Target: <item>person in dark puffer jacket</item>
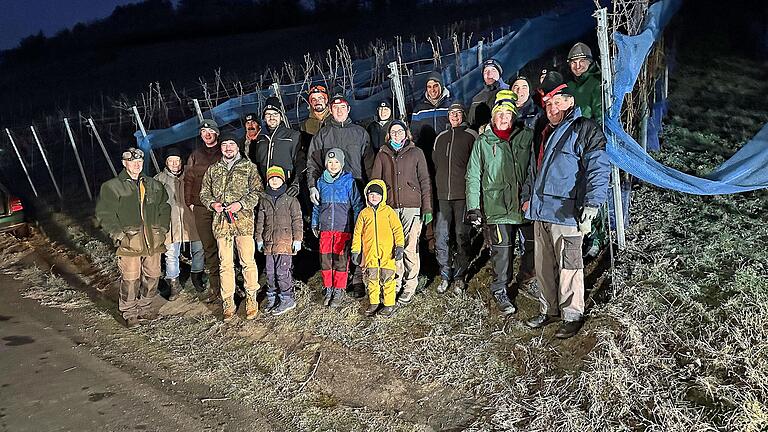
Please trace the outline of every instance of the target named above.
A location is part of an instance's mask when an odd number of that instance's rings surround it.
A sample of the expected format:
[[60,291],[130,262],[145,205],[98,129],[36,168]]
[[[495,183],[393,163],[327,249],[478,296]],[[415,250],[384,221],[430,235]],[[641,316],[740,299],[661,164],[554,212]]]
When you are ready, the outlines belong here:
[[376,119],[369,124],[366,128],[370,137],[371,147],[376,154],[386,142],[386,136],[393,117],[392,108],[392,104],[386,99],[380,102],[377,109]]
[[287,194],[286,177],[284,170],[277,166],[272,166],[267,170],[266,177],[268,186],[262,196],[258,209],[255,230],[255,237],[257,244],[257,250],[264,253],[266,257],[266,274],[268,286],[265,300],[262,306],[262,312],[278,316],[294,308],[296,304],[293,286],[293,257],[302,249],[303,233],[303,228],[301,208],[297,199]]
[[[470,247],[469,227],[464,223],[466,207],[465,178],[470,155],[475,141],[478,137],[476,132],[468,128],[463,107],[460,103],[453,103],[449,109],[449,116],[450,127],[439,134],[436,140],[432,156],[436,172],[435,179],[438,203],[438,211],[436,217],[435,229],[437,260],[439,264],[442,281],[437,289],[437,293],[444,293],[452,283],[455,292],[462,292],[466,284],[463,277],[468,265],[468,251]],[[452,234],[456,242],[456,248],[451,247],[450,242]]]

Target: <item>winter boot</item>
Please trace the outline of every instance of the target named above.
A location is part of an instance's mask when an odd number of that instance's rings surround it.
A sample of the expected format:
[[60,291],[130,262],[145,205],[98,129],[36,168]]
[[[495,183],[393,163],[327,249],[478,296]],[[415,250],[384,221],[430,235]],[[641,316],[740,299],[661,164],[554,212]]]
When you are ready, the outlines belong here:
[[333,295],[332,299],[330,303],[330,307],[335,308],[337,308],[341,306],[343,302],[345,294],[345,290],[343,289],[333,289]]
[[465,292],[467,288],[467,285],[463,278],[459,278],[454,280],[451,285],[452,287],[452,291],[454,294],[459,295]]
[[174,278],[170,279],[165,279],[170,288],[170,294],[168,300],[171,301],[175,301],[179,296],[182,288],[178,278]]
[[370,304],[368,308],[366,309],[365,314],[366,316],[371,317],[375,315],[378,310],[380,306],[380,304]]
[[191,273],[190,277],[193,285],[198,292],[202,292],[205,291],[205,284],[203,278],[204,272],[193,272],[195,273]]
[[295,308],[296,304],[295,299],[291,296],[281,296],[279,305],[272,310],[272,315],[277,316],[281,315]]
[[224,301],[223,308],[223,322],[230,322],[234,317],[236,312],[236,308],[233,299],[229,299],[226,301]]
[[277,305],[277,297],[273,294],[268,293],[265,298],[261,305],[261,312],[265,314],[270,313]]
[[572,337],[576,335],[583,325],[583,320],[578,320],[576,321],[563,321],[554,336],[559,339],[567,339]]
[[247,294],[245,302],[246,306],[246,320],[252,320],[256,318],[259,312],[258,305],[255,298],[255,294]]
[[334,289],[332,288],[325,288],[325,296],[323,304],[326,306],[330,306],[332,302],[332,298],[334,293]]
[[387,318],[391,317],[394,313],[396,309],[392,306],[385,306],[379,311],[378,315],[383,316],[381,317]]
[[437,288],[436,290],[438,294],[442,294],[446,292],[447,291],[450,284],[450,281],[446,279],[442,279],[441,283],[440,284]]
[[365,286],[363,283],[352,284],[348,292],[353,298],[358,299],[359,299],[363,298],[367,296]]

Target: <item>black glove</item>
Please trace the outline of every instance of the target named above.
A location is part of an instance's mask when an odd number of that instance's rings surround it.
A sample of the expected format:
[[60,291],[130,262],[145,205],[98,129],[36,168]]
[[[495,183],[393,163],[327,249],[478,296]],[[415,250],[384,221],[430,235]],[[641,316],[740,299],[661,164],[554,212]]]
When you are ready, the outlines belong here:
[[400,246],[396,246],[398,247],[395,247],[393,256],[396,261],[401,261],[403,258],[404,252],[404,248]]
[[359,253],[353,253],[351,259],[352,263],[357,266],[359,266],[361,262],[361,254]]
[[293,197],[297,197],[299,194],[299,184],[295,182],[294,182],[287,188],[286,193],[289,196]]
[[465,218],[466,222],[467,222],[475,226],[478,226],[482,224],[482,214],[479,209],[473,209],[468,211]]

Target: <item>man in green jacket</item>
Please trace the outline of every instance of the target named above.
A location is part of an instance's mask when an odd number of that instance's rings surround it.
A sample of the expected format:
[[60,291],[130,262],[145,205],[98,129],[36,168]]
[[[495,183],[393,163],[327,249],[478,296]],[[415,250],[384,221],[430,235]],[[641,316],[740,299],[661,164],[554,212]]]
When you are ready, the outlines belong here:
[[157,312],[150,308],[157,291],[157,285],[161,275],[160,258],[165,249],[165,238],[170,226],[170,217],[171,209],[168,203],[168,195],[163,184],[142,173],[144,158],[143,150],[130,147],[122,156],[122,162],[125,169],[116,177],[102,184],[96,208],[96,216],[102,228],[110,237],[117,248],[118,265],[121,275],[118,305],[128,328],[132,328],[157,317]]
[[257,269],[255,259],[255,243],[254,236],[255,208],[258,203],[259,194],[265,190],[256,165],[241,156],[239,149],[241,143],[240,138],[231,134],[223,134],[220,139],[222,158],[208,168],[203,177],[199,197],[204,206],[213,213],[212,231],[217,242],[220,265],[221,295],[223,302],[223,319],[230,322],[235,313],[234,295],[235,291],[234,248],[236,246],[243,274],[246,294],[246,319],[254,319],[258,312],[256,293],[259,289]]
[[567,60],[572,74],[572,80],[567,83],[568,89],[574,97],[576,105],[580,107],[583,117],[592,119],[601,124],[603,115],[602,108],[602,85],[601,71],[593,59],[591,49],[584,43],[578,42],[573,46],[569,52]]
[[479,226],[483,223],[487,224],[489,240],[491,244],[491,258],[495,277],[490,288],[499,309],[505,315],[516,313],[516,307],[507,292],[507,286],[512,280],[514,253],[514,248],[517,231],[524,221],[519,193],[525,181],[530,155],[533,133],[531,129],[525,127],[523,122],[516,122],[516,95],[510,90],[500,90],[497,95],[492,112],[491,124],[478,138],[472,149],[467,169],[466,186],[467,220],[475,226]]

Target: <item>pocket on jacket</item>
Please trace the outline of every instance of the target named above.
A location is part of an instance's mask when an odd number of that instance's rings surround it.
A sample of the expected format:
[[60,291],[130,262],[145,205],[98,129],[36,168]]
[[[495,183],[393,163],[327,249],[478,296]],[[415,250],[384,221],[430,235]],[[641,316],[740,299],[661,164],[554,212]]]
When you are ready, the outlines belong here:
[[143,234],[139,231],[135,233],[130,232],[126,232],[125,236],[120,242],[120,248],[126,251],[131,252],[142,252],[144,244],[143,239]]
[[565,270],[579,270],[584,268],[582,253],[582,235],[576,236],[563,236],[562,268]]
[[156,248],[161,245],[165,244],[166,235],[166,231],[159,227],[151,227],[152,237],[152,244],[154,248]]
[[558,197],[576,199],[576,189],[577,175],[579,171],[579,158],[576,154],[566,151],[560,151],[549,168],[546,174],[543,190],[543,194]]

